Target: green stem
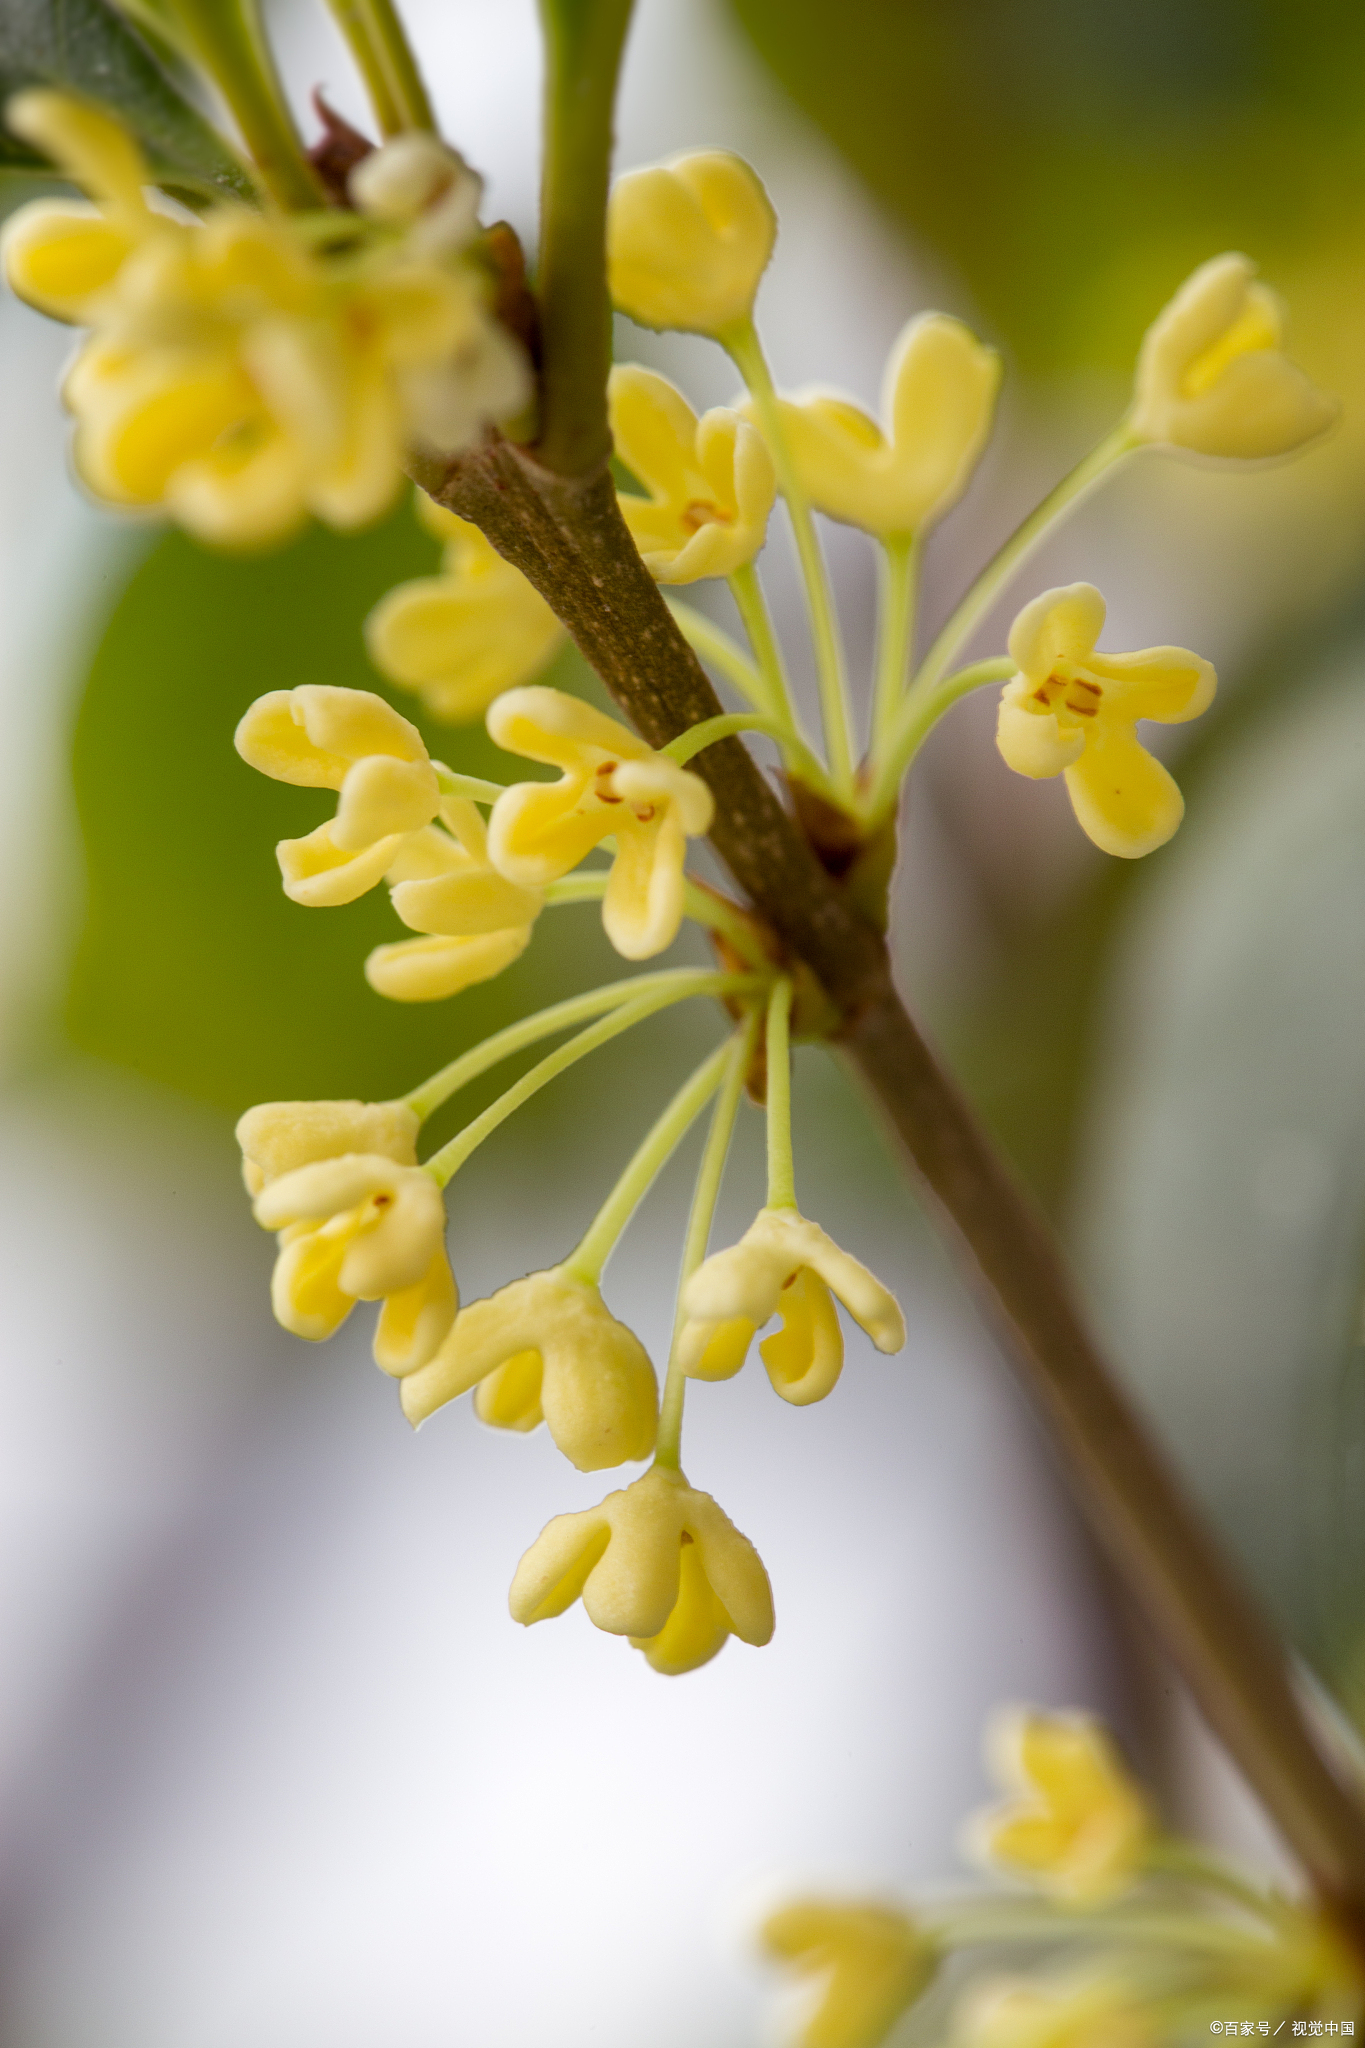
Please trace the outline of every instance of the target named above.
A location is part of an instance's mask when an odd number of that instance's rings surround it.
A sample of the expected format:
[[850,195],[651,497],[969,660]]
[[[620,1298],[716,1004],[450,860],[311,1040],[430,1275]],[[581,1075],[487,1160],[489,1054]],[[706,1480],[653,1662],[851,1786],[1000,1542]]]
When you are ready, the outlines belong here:
[[752,921],[739,905],[684,878],[684,912],[689,919],[715,932],[727,940],[736,953],[758,972],[766,975],[771,972],[773,963]]
[[1006,656],[978,662],[928,686],[917,682],[901,701],[895,724],[887,735],[884,750],[872,756],[873,778],[864,800],[865,815],[873,825],[895,808],[901,780],[930,730],[951,706],[975,689],[1008,679],[1016,673],[1015,663]]
[[1166,1912],[1120,1907],[1109,1909],[1080,1908],[1069,1912],[1023,1900],[1017,1913],[1000,1898],[986,1898],[975,1906],[931,1908],[922,1915],[924,1930],[946,1947],[965,1947],[1009,1942],[1052,1943],[1076,1939],[1177,1948],[1218,1955],[1255,1953],[1265,1948],[1266,1937],[1228,1920],[1172,1911]]
[[936,638],[914,680],[928,686],[940,678],[985,617],[1009,581],[1057,520],[1094,486],[1111,466],[1141,444],[1125,420],[1098,444],[1037,506],[1013,533],[969,589]]
[[669,610],[690,645],[700,658],[719,670],[756,710],[768,714],[772,709],[770,695],[758,668],[730,635],[694,607],[665,593]]
[[616,85],[632,0],[539,0],[546,61],[541,219],[537,281],[541,346],[539,464],[557,475],[575,477],[595,469],[611,452],[605,389],[611,356],[611,312],[606,279],[606,215]]
[[401,20],[391,0],[328,0],[361,74],[382,132],[387,137],[411,131],[435,132],[436,123],[420,72]]
[[809,785],[819,789],[828,787],[823,767],[809,749],[780,718],[748,713],[720,715],[692,727],[659,750],[681,766],[706,748],[724,738],[746,731],[760,732],[774,739],[779,745],[790,766]]
[[728,1042],[709,1055],[676,1093],[643,1140],[574,1251],[561,1264],[587,1283],[596,1284],[614,1248],[655,1178],[722,1081],[729,1050]]
[[633,976],[568,999],[522,1019],[457,1058],[400,1099],[424,1121],[465,1086],[504,1059],[561,1030],[568,1029],[652,991],[677,988],[682,995],[707,992],[697,984],[710,984],[725,978],[710,972],[692,969],[675,969],[644,976]]
[[683,1248],[673,1342],[661,1405],[654,1463],[679,1470],[686,1378],[677,1360],[677,1338],[684,1322],[680,1299],[683,1287],[705,1258],[716,1205],[735,1124],[755,1044],[761,1015],[755,1009],[723,1050],[727,1063],[723,1085],[714,1112],[698,1172]]
[[756,661],[766,702],[762,707],[775,716],[784,717],[793,730],[796,724],[783,655],[775,634],[761,584],[753,563],[748,563],[732,573],[728,581]]
[[504,793],[506,785],[453,771],[440,761],[432,761],[439,789],[443,795],[462,796],[479,803],[493,803]]
[[1149,1869],[1213,1891],[1263,1919],[1278,1922],[1285,1908],[1282,1900],[1257,1888],[1220,1860],[1192,1844],[1170,1837],[1161,1837],[1149,1848],[1146,1861]]
[[718,337],[740,371],[751,396],[776,469],[779,487],[788,507],[806,591],[828,757],[833,784],[845,802],[851,806],[854,783],[853,745],[843,650],[825,563],[808,501],[800,485],[788,450],[772,379],[752,319],[747,319]]
[[769,996],[766,1021],[767,1171],[767,1208],[796,1210],[791,1118],[790,1017],[794,984],[784,975],[775,981]]
[[286,211],[311,210],[324,206],[327,195],[309,162],[280,83],[255,0],[172,0],[174,17],[190,49],[223,95],[243,138],[260,181],[272,199]]
[[593,1051],[660,1010],[693,995],[750,993],[754,986],[753,978],[733,975],[698,974],[692,977],[693,987],[667,989],[615,1007],[613,1012],[603,1017],[540,1061],[427,1161],[422,1167],[443,1187],[495,1129],[551,1081]]
[[891,730],[904,693],[907,667],[913,637],[915,597],[919,566],[917,537],[912,534],[885,537],[881,554],[881,588],[877,668],[870,747],[875,760]]

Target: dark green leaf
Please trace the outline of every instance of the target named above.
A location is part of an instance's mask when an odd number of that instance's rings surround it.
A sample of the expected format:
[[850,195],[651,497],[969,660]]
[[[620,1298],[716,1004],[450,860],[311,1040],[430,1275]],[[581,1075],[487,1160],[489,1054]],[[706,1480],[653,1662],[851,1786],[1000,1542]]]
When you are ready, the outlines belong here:
[[[29,85],[42,84],[63,88],[112,109],[141,142],[160,181],[169,188],[196,195],[252,197],[252,184],[225,142],[165,74],[143,40],[105,0],[0,0],[0,100]],[[1,135],[0,166],[51,173],[51,167],[15,138]]]

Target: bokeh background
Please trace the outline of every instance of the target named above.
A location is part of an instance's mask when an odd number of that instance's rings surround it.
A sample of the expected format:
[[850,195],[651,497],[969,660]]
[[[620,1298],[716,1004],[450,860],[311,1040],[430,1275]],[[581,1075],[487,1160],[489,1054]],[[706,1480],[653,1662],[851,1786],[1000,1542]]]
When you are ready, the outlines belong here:
[[[776,1643],[667,1682],[577,1614],[525,1634],[504,1618],[506,1580],[545,1517],[600,1495],[545,1444],[480,1430],[464,1404],[411,1437],[357,1327],[319,1351],[285,1338],[267,1314],[270,1251],[240,1195],[231,1121],[259,1098],[393,1092],[522,1008],[614,971],[590,910],[546,917],[530,955],[490,989],[414,1012],[373,997],[358,963],[392,923],[380,902],[306,914],[280,896],[271,845],[313,823],[312,799],[249,774],[230,749],[232,725],[255,694],[309,680],[375,687],[359,628],[380,593],[436,556],[406,508],[358,539],[313,533],[267,558],[227,558],[94,510],[68,480],[56,385],[70,337],[7,300],[0,386],[0,887],[6,1308],[0,1465],[0,2039],[7,2048],[405,2048],[745,2044],[763,2037],[766,1986],[743,1941],[757,1902],[791,1881],[899,1887],[954,1877],[958,1819],[982,1794],[980,1722],[1002,1697],[1088,1705],[1108,1714],[1172,1799],[1273,1859],[1088,1549],[1003,1368],[846,1076],[814,1052],[800,1055],[799,1167],[806,1206],[898,1287],[911,1319],[906,1354],[883,1362],[856,1341],[837,1394],[812,1412],[785,1409],[757,1370],[691,1398],[687,1465],[759,1543],[778,1590]],[[1337,434],[1294,464],[1237,472],[1143,456],[1083,508],[983,629],[979,652],[998,652],[1013,603],[1050,583],[1091,578],[1110,599],[1110,646],[1187,643],[1218,663],[1220,701],[1178,750],[1189,815],[1175,842],[1139,866],[1104,861],[1078,834],[1060,788],[1011,778],[992,749],[990,702],[966,703],[933,739],[910,791],[894,916],[903,984],[1011,1156],[1067,1234],[1121,1371],[1337,1712],[1365,1720],[1365,1391],[1360,1344],[1365,1257],[1365,26],[1356,8],[1301,0],[973,0],[642,0],[625,75],[619,158],[627,166],[697,143],[742,149],[773,191],[783,232],[759,310],[781,382],[833,381],[869,403],[903,320],[928,305],[960,313],[1006,352],[1009,374],[994,448],[930,553],[926,628],[1036,498],[1119,412],[1142,327],[1196,261],[1245,247],[1293,306],[1292,351],[1345,405]],[[540,1099],[453,1184],[451,1240],[468,1297],[559,1256],[713,1022],[665,1020]],[[491,206],[529,237],[534,218],[538,60],[532,0],[413,0],[408,14],[450,134],[489,177]],[[670,1319],[685,1159],[612,1262],[609,1298],[660,1355]],[[342,48],[314,0],[288,0],[272,17],[292,86],[364,115]],[[702,405],[734,392],[716,351],[620,326],[619,353],[667,367]],[[858,535],[827,532],[854,668],[871,655],[874,562]],[[759,1128],[750,1116],[720,1223],[738,1229],[759,1197]],[[800,609],[779,529],[764,564],[798,668]],[[435,752],[477,774],[495,765],[485,739],[426,728]],[[554,680],[595,687],[568,656]]]

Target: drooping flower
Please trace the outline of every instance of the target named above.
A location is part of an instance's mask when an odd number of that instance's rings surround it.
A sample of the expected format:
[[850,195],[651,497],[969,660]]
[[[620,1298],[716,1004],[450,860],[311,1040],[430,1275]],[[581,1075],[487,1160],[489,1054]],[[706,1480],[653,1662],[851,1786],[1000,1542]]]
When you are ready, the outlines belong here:
[[708,831],[714,811],[710,792],[700,778],[652,749],[627,728],[578,699],[541,685],[507,692],[490,707],[486,724],[494,741],[509,751],[562,769],[558,782],[513,784],[495,803],[489,821],[489,857],[499,872],[525,889],[539,887],[566,873],[607,836],[615,835],[616,853],[603,905],[603,925],[616,950],[631,960],[651,957],[673,942],[682,919],[685,839]]
[[401,583],[384,597],[366,621],[367,645],[378,668],[395,682],[418,692],[431,715],[454,724],[477,719],[499,693],[531,681],[548,664],[563,642],[564,632],[552,611],[519,570],[502,558],[477,528],[418,493],[417,506],[422,523],[446,543],[441,575]]
[[1043,592],[1020,612],[1011,630],[1008,650],[1020,673],[1002,691],[997,731],[998,750],[1012,770],[1038,780],[1063,773],[1078,822],[1097,847],[1118,857],[1139,858],[1170,840],[1183,817],[1183,799],[1171,775],[1138,741],[1134,727],[1139,719],[1181,724],[1199,715],[1213,699],[1217,679],[1211,664],[1185,649],[1163,646],[1125,654],[1098,653],[1095,643],[1104,624],[1106,604],[1095,586],[1082,583]]
[[416,1141],[421,1121],[404,1101],[371,1103],[355,1100],[309,1100],[265,1103],[247,1110],[238,1121],[235,1133],[243,1155],[243,1176],[248,1192],[255,1198],[268,1183],[304,1165],[350,1153],[376,1154],[402,1165],[417,1165]]
[[558,1449],[581,1471],[601,1469],[649,1456],[654,1447],[658,1397],[654,1369],[640,1340],[609,1312],[597,1287],[563,1268],[534,1273],[463,1309],[439,1352],[422,1372],[405,1380],[402,1394],[404,1413],[415,1426],[444,1404],[476,1386],[476,1412],[493,1426],[529,1432],[544,1420]]
[[726,151],[695,151],[619,177],[611,189],[608,211],[608,265],[610,294],[617,307],[640,324],[657,329],[678,329],[716,336],[747,319],[776,238],[777,218],[759,178],[747,163]]
[[836,1296],[884,1354],[896,1352],[905,1344],[905,1321],[895,1298],[870,1272],[814,1224],[794,1210],[764,1208],[738,1243],[707,1258],[683,1286],[682,1303],[685,1321],[678,1340],[678,1359],[688,1377],[726,1379],[741,1369],[755,1332],[777,1312],[783,1324],[759,1346],[775,1391],[794,1405],[806,1405],[829,1394],[843,1366],[843,1339],[832,1296]]
[[[447,152],[445,185],[429,166],[428,203],[400,232],[394,216],[340,215],[335,238],[309,237],[292,218],[226,202],[192,223],[149,205],[142,190],[149,174],[131,140],[110,116],[55,92],[34,88],[8,102],[8,123],[95,197],[97,208],[47,201],[19,210],[6,227],[3,260],[13,289],[39,309],[93,330],[63,387],[76,421],[75,460],[94,494],[124,506],[160,506],[208,541],[251,545],[280,539],[312,512],[341,529],[361,525],[384,511],[401,483],[404,448],[413,440],[453,453],[525,403],[529,376],[519,348],[490,315],[488,281],[451,235],[451,191],[467,173]],[[383,189],[389,150],[407,148],[406,137],[367,160],[359,194]]]
[[596,1627],[628,1637],[655,1669],[672,1676],[709,1662],[731,1633],[758,1647],[770,1640],[775,1625],[770,1584],[759,1555],[709,1495],[694,1490],[679,1471],[656,1466],[629,1487],[611,1494],[595,1509],[554,1517],[519,1563],[508,1600],[513,1618],[527,1625],[562,1613],[579,1597]]
[[[817,510],[885,539],[922,534],[947,512],[963,492],[988,437],[1001,373],[999,354],[978,341],[961,321],[937,313],[920,316],[905,327],[888,360],[883,385],[882,424],[851,400],[816,388],[778,400],[779,415],[791,461],[803,490]],[[740,409],[754,419],[751,401]]]
[[277,849],[286,895],[307,906],[349,903],[377,883],[393,864],[406,837],[428,825],[437,813],[441,797],[435,772],[418,730],[375,693],[322,685],[303,685],[292,690],[270,692],[253,702],[234,734],[237,751],[249,765],[279,781],[339,791],[336,816],[301,839],[280,841]]
[[1153,1819],[1145,1797],[1099,1722],[1080,1714],[1051,1714],[1021,1709],[997,1715],[988,1733],[988,1754],[995,1776],[1016,1796],[1003,1806],[986,1811],[969,1824],[969,1844],[992,1864],[1073,1903],[1098,1903],[1124,1890],[1137,1877],[1154,1834]]
[[650,494],[620,493],[621,511],[649,571],[660,584],[679,584],[730,574],[753,559],[763,545],[776,488],[773,463],[758,431],[733,411],[716,407],[698,420],[684,397],[667,379],[635,364],[614,368],[609,383],[610,423],[617,454]]
[[448,831],[432,825],[404,839],[386,873],[394,906],[405,925],[426,936],[375,947],[365,962],[366,979],[378,993],[396,1001],[438,1001],[496,976],[525,950],[544,901],[541,894],[507,881],[488,861],[486,827],[475,806],[466,799],[446,796],[440,812]]
[[1212,456],[1251,459],[1285,454],[1324,432],[1339,416],[1339,402],[1322,392],[1283,352],[1284,310],[1278,295],[1254,280],[1256,265],[1244,255],[1230,252],[1208,261],[1193,273],[1147,331],[1138,360],[1131,430],[1139,438]]
[[376,1153],[347,1153],[300,1166],[268,1181],[255,1200],[254,1213],[261,1226],[278,1232],[280,1248],[272,1282],[272,1303],[277,1319],[294,1334],[317,1342],[334,1334],[358,1300],[383,1302],[374,1341],[374,1359],[384,1370],[399,1376],[419,1370],[434,1355],[454,1320],[458,1298],[445,1247],[445,1207],[439,1186],[423,1169]]
[[1051,1979],[997,1979],[978,1988],[961,2003],[951,2037],[956,2048],[1153,2048],[1167,2036],[1154,2002],[1145,1999],[1120,1979],[1106,1974]]
[[899,1908],[876,1901],[853,1902],[813,1898],[793,1901],[767,1917],[760,1934],[765,1950],[809,1981],[809,2006],[795,2036],[801,2048],[876,2048],[926,1987],[935,1968],[936,1951],[912,1918]]

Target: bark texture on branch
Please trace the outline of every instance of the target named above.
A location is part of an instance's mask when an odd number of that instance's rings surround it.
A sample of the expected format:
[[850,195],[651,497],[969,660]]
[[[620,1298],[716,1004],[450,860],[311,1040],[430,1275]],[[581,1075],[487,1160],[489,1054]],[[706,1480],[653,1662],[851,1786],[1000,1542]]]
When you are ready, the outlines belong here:
[[[1286,1653],[1114,1381],[1083,1321],[1053,1239],[920,1035],[897,994],[884,941],[825,869],[741,742],[728,738],[692,762],[716,795],[715,846],[759,913],[818,978],[842,1020],[841,1045],[894,1131],[1047,1428],[1091,1528],[1225,1745],[1256,1790],[1318,1889],[1365,1955],[1365,1817],[1320,1755],[1293,1689]],[[552,475],[507,442],[494,441],[454,464],[415,465],[416,479],[438,502],[476,524],[552,605],[588,661],[646,739],[658,747],[723,708],[630,541],[606,467],[578,479]]]

